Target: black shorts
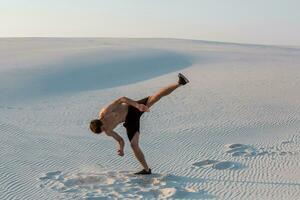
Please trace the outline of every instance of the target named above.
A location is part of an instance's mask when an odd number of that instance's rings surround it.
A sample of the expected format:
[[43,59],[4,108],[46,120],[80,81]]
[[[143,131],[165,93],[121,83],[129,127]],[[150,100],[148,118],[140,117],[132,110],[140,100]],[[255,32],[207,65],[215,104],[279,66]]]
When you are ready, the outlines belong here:
[[[130,141],[131,141],[135,134],[135,133],[140,131],[140,118],[144,112],[139,111],[138,109],[130,105],[128,108],[128,112],[126,117],[125,122],[123,125],[126,129],[129,140]],[[143,99],[137,101],[137,103],[147,105],[147,102],[149,97],[147,97]]]

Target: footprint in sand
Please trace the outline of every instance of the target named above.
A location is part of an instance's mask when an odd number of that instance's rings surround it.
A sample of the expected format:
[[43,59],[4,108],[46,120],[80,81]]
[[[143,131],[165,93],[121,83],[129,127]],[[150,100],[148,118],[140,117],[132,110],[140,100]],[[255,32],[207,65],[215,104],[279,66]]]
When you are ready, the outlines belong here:
[[194,166],[201,167],[210,167],[215,163],[220,162],[216,160],[202,160],[204,161],[197,162],[193,164]]
[[238,156],[242,156],[246,157],[253,156],[257,155],[257,150],[249,145],[239,144],[229,144],[224,146],[227,148],[226,153],[228,153],[232,155],[234,157]]
[[53,172],[49,172],[45,174],[41,177],[39,178],[40,180],[55,179],[59,179],[59,176],[63,173],[60,171],[55,171]]
[[236,157],[243,156],[241,157],[246,157],[261,156],[270,153],[263,148],[257,149],[249,145],[241,144],[228,144],[224,146],[227,149],[226,152],[227,153],[231,154],[231,156]]
[[[227,149],[226,152],[227,153],[231,154],[231,156],[236,157],[249,157],[262,156],[269,155],[273,156],[278,155],[283,156],[290,155],[294,155],[295,153],[288,151],[283,151],[277,148],[271,147],[269,149],[261,148],[258,149],[249,145],[241,144],[228,144],[224,146]],[[290,143],[289,141],[284,141],[286,142],[282,142],[282,144],[286,145]]]
[[144,176],[134,175],[133,172],[125,171],[92,171],[76,173],[63,173],[60,171],[56,171],[52,172],[48,172],[38,179],[41,181],[40,187],[42,188],[51,189],[62,195],[61,198],[80,199],[121,199],[125,198],[130,199],[166,199],[170,198],[178,199],[187,198],[185,199],[208,198],[213,198],[214,196],[210,195],[205,191],[190,187],[188,187],[192,182],[193,180],[187,177],[182,177],[173,175],[151,174],[153,175]]
[[213,169],[219,170],[234,169],[234,170],[243,168],[243,165],[239,163],[230,161],[226,161],[208,160],[202,160],[204,161],[197,162],[192,165],[202,168],[206,168],[211,167]]
[[23,108],[21,107],[5,106],[0,105],[0,109],[14,110],[16,109],[19,110],[23,110]]
[[289,144],[293,142],[291,141],[285,141],[281,142],[281,144]]
[[243,167],[240,163],[228,161],[222,161],[224,162],[219,162],[214,164],[212,167],[213,169],[222,170],[228,169],[232,169],[234,170],[243,168]]

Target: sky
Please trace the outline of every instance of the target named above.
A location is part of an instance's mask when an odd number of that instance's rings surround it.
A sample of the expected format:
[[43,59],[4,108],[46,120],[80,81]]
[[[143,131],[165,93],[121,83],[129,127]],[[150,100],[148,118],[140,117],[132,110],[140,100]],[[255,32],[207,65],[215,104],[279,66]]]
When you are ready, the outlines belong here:
[[241,43],[287,45],[300,45],[300,0],[0,0],[0,37],[109,37],[144,38],[178,38]]

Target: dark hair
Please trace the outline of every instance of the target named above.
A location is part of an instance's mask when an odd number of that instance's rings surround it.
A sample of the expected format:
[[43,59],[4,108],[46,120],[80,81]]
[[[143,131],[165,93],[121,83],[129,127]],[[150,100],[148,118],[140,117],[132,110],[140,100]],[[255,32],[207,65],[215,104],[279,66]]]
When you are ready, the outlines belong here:
[[102,120],[96,119],[94,121],[93,119],[90,123],[90,127],[91,131],[98,134],[102,132],[101,128],[103,124],[101,121]]

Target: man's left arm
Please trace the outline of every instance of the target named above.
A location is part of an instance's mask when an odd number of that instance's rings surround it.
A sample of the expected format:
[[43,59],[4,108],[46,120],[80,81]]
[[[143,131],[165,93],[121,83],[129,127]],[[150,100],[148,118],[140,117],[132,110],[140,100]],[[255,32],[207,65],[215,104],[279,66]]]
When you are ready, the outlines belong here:
[[119,104],[124,103],[125,103],[134,107],[138,109],[143,112],[149,112],[149,108],[146,106],[142,104],[140,104],[133,100],[126,97],[123,97],[119,98],[113,102],[108,106],[101,110],[100,115],[100,117],[102,117],[107,113],[109,113],[115,109]]
[[149,108],[143,104],[140,104],[133,100],[126,97],[122,97],[121,99],[122,103],[126,103],[136,108],[142,112],[149,112]]

